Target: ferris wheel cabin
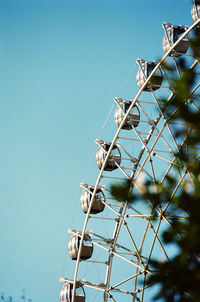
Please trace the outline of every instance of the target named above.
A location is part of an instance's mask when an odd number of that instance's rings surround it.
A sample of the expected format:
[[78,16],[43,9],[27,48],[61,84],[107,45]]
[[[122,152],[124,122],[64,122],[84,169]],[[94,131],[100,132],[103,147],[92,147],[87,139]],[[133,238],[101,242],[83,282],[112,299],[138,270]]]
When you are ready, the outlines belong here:
[[[68,243],[68,248],[69,254],[72,260],[77,260],[79,250],[80,246],[81,239],[82,238],[77,235],[73,235],[70,239]],[[80,259],[83,260],[85,260],[91,258],[93,251],[93,244],[89,235],[87,234],[85,235],[84,236],[83,245],[81,251]]]
[[[175,26],[167,23],[163,23],[163,27],[165,32],[164,38],[163,36],[162,46],[165,53],[168,52],[173,45],[187,29],[185,26]],[[168,55],[178,57],[186,53],[188,49],[189,45],[189,37],[186,35],[175,47],[171,53]]]
[[[89,213],[93,214],[97,214],[103,211],[105,206],[106,205],[102,202],[105,202],[105,196],[103,192],[99,187],[96,191],[92,205],[91,212]],[[88,186],[83,192],[80,199],[81,205],[81,207],[84,213],[87,213],[91,202],[93,191],[94,193],[94,187],[92,186]]]
[[[114,118],[115,118],[115,122],[118,128],[120,126],[126,113],[128,110],[132,102],[133,101],[129,101],[120,99],[116,99],[118,103],[115,113]],[[130,113],[127,119],[124,124],[123,123],[122,129],[126,130],[130,130],[134,128],[132,127],[136,127],[139,125],[140,117],[140,113],[138,107],[135,105],[134,105],[130,112]]]
[[[60,302],[71,302],[72,300],[73,284],[69,283],[66,283],[63,287],[60,293]],[[75,291],[75,295],[74,302],[85,302],[85,293],[83,287],[79,285],[78,284]]]
[[[141,88],[144,84],[146,80],[149,76],[158,63],[154,62],[151,62],[140,59],[137,59],[137,62],[139,66],[139,69],[136,76],[136,79],[138,87]],[[157,69],[152,78],[148,83],[144,89],[144,91],[148,91],[155,90],[159,89],[162,83],[162,74],[160,69]]]
[[[119,149],[115,144],[108,158],[106,165],[105,164],[104,170],[108,171],[112,171],[118,168],[121,162],[121,154]],[[111,143],[109,142],[102,142],[103,141],[99,142],[99,146],[100,145],[97,151],[96,156],[96,160],[98,168],[101,169],[103,165],[107,155],[107,153],[110,147]]]
[[199,0],[197,1],[195,0],[193,3],[192,9],[191,10],[191,14],[194,21],[195,23],[200,17],[200,4]]

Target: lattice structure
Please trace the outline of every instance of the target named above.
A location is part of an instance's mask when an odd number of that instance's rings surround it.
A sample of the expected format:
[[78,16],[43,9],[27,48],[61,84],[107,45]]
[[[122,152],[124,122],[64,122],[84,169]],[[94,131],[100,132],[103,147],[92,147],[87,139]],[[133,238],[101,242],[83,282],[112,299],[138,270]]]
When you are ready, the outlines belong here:
[[[80,184],[83,188],[83,194],[81,198],[81,205],[86,215],[82,230],[68,229],[74,238],[79,238],[79,246],[74,244],[73,248],[76,253],[76,263],[73,281],[62,276],[61,281],[65,283],[64,288],[66,294],[61,296],[60,301],[66,302],[87,301],[87,290],[97,292],[96,301],[149,301],[149,293],[151,289],[145,282],[147,274],[152,274],[150,263],[151,258],[168,260],[174,254],[173,250],[162,243],[160,235],[165,228],[171,225],[170,202],[166,203],[165,208],[157,208],[158,217],[156,221],[149,220],[151,213],[150,207],[139,204],[132,206],[125,202],[117,203],[111,196],[109,191],[110,183],[130,180],[133,189],[142,195],[144,188],[143,183],[149,180],[156,185],[151,187],[154,191],[157,183],[165,184],[168,176],[177,174],[177,186],[171,191],[171,197],[173,197],[185,181],[192,181],[186,167],[181,167],[178,174],[175,168],[177,164],[175,155],[185,143],[186,138],[190,135],[190,128],[178,120],[172,122],[164,114],[161,99],[169,103],[173,100],[174,96],[173,84],[170,79],[170,75],[164,66],[169,63],[174,66],[176,76],[181,78],[181,71],[176,57],[183,56],[187,62],[188,68],[194,70],[200,74],[200,67],[199,60],[190,55],[189,42],[193,30],[200,23],[199,12],[199,6],[194,2],[192,9],[192,15],[195,22],[189,27],[172,25],[167,23],[163,23],[164,32],[163,45],[165,54],[159,62],[150,62],[143,59],[137,59],[139,70],[137,76],[139,91],[132,100],[125,100],[115,97],[116,108],[115,121],[118,127],[112,141],[106,143],[103,139],[95,141],[98,145],[98,152],[96,158],[100,171],[95,182],[91,184]],[[200,110],[193,96],[199,92],[200,83],[198,78],[191,91],[190,100],[184,100],[192,110]],[[173,125],[185,130],[185,135],[177,138],[174,134]],[[92,246],[93,252],[90,257],[83,261],[83,250]],[[176,219],[187,219],[187,213],[179,213]],[[187,145],[188,151],[191,155],[195,152]],[[177,109],[170,114],[175,115]],[[80,296],[76,289],[80,288]]]

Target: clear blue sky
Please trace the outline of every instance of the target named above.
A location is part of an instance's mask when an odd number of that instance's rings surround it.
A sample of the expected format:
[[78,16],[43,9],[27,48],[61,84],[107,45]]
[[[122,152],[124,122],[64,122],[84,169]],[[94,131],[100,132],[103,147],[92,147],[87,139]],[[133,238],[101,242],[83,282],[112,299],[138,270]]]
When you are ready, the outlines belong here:
[[[79,208],[80,184],[86,172],[89,160],[97,138],[115,97],[133,98],[137,91],[135,82],[136,68],[125,89],[119,94],[127,77],[135,64],[135,60],[146,52],[143,58],[154,61],[163,54],[161,43],[163,33],[161,26],[163,21],[179,24],[189,25],[193,22],[190,13],[191,1],[170,0],[166,1],[154,0],[149,1],[145,0],[0,0],[0,152],[0,238],[1,242],[0,259],[0,290],[13,297],[17,302],[23,287],[33,302],[54,302],[59,300],[60,285],[59,281],[66,256],[67,228],[73,225],[74,218],[82,227],[84,216]],[[104,136],[111,139],[116,131],[116,126],[109,127]],[[94,168],[90,176],[95,183],[98,170]]]

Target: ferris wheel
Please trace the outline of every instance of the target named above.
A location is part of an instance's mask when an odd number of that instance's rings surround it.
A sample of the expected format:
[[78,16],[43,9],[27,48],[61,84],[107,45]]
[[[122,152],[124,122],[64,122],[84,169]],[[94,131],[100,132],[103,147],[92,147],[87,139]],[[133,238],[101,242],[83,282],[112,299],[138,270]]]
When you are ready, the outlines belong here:
[[[186,129],[185,134],[189,136],[188,127],[178,120],[173,122],[166,117],[162,109],[162,99],[169,104],[173,99],[175,94],[168,70],[164,66],[170,64],[173,68],[175,77],[181,77],[181,72],[177,58],[183,56],[187,62],[188,68],[199,72],[200,62],[190,54],[189,43],[193,31],[200,21],[200,5],[194,1],[191,12],[194,22],[190,27],[173,25],[168,23],[163,23],[164,36],[162,43],[165,54],[159,62],[150,62],[143,58],[137,59],[138,69],[136,80],[140,90],[131,101],[116,97],[113,101],[117,104],[114,119],[117,126],[117,130],[112,140],[104,142],[103,138],[95,140],[98,147],[96,155],[96,162],[100,172],[92,184],[80,183],[83,190],[81,197],[80,209],[85,213],[85,220],[82,230],[68,229],[71,236],[68,245],[69,254],[74,264],[74,276],[73,280],[62,275],[61,280],[64,284],[60,294],[60,301],[65,302],[106,301],[150,301],[152,287],[146,284],[147,275],[152,274],[150,264],[151,259],[169,260],[175,252],[172,247],[165,246],[161,239],[161,232],[172,224],[167,209],[161,208],[157,209],[158,215],[156,221],[151,221],[151,209],[142,203],[130,204],[126,202],[117,203],[110,194],[110,186],[113,182],[117,183],[128,180],[131,184],[132,189],[142,195],[144,191],[144,183],[148,180],[155,184],[159,183],[164,184],[169,176],[176,173],[178,181],[177,186],[171,193],[173,197],[181,185],[190,177],[184,169],[177,174],[175,155],[184,144],[186,139],[182,136],[176,137],[173,128],[173,124],[182,129]],[[199,78],[191,90],[191,99],[197,93],[200,86]],[[189,105],[195,110],[200,110],[195,101],[191,101]],[[87,299],[87,294],[90,290],[94,292],[93,299]],[[180,212],[176,219],[184,219],[186,214]]]

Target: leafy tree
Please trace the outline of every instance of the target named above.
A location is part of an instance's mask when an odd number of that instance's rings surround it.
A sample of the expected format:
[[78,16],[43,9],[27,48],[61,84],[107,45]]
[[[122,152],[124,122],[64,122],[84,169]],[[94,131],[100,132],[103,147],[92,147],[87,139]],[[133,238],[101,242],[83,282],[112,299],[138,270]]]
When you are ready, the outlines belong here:
[[[175,218],[171,219],[171,227],[163,232],[162,236],[165,243],[169,244],[173,243],[180,252],[169,261],[160,262],[156,260],[151,260],[150,264],[154,272],[146,281],[147,284],[158,283],[160,284],[155,300],[162,298],[168,302],[177,301],[200,301],[200,164],[198,150],[200,147],[200,110],[196,104],[199,103],[199,95],[191,95],[191,91],[197,78],[197,74],[195,70],[189,69],[185,60],[180,58],[178,64],[181,70],[181,77],[178,79],[172,79],[172,85],[175,92],[174,97],[170,103],[163,102],[162,111],[168,121],[178,120],[185,124],[185,127],[179,128],[175,125],[173,130],[176,136],[185,138],[183,145],[179,146],[179,151],[176,155],[178,173],[184,170],[190,177],[193,181],[182,186],[175,195],[171,198],[171,191],[176,187],[178,180],[175,176],[168,176],[165,184],[156,183],[157,190],[152,192],[152,183],[148,181],[145,185],[145,190],[143,196],[143,203],[147,200],[151,203],[152,219],[156,219],[157,215],[157,209],[162,207],[162,216],[166,216],[166,210],[168,210],[168,216],[171,210],[172,215],[177,212],[183,211],[188,214],[188,219],[182,220]],[[113,196],[119,202],[126,201],[130,203],[141,202],[141,196],[137,195],[132,189],[133,183],[129,181],[120,185],[113,184],[110,189]],[[200,31],[197,27],[194,38],[190,42],[193,57],[199,60],[200,56]],[[162,67],[173,75],[174,69],[166,65]],[[192,103],[199,110],[193,110]],[[170,203],[171,208],[167,207]]]

